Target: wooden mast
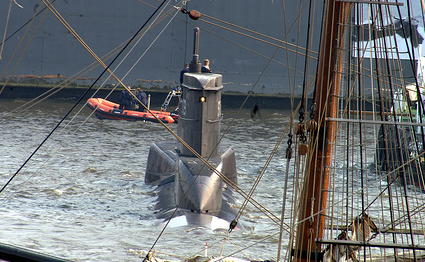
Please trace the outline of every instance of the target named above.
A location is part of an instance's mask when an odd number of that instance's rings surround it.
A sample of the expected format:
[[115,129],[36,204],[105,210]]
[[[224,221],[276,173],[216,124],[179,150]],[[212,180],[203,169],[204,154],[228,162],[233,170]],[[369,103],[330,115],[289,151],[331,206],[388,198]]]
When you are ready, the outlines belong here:
[[317,258],[320,262],[321,252],[321,246],[315,239],[322,238],[324,226],[327,202],[329,179],[329,171],[332,161],[333,146],[335,141],[335,136],[336,122],[325,121],[326,117],[334,118],[337,117],[338,98],[340,89],[343,60],[344,36],[344,26],[346,25],[349,14],[350,3],[341,1],[329,0],[326,4],[325,15],[321,42],[316,80],[316,91],[315,100],[316,106],[315,119],[318,124],[317,132],[311,133],[308,158],[309,162],[306,168],[306,172],[299,211],[298,221],[300,221],[297,227],[294,255],[294,261],[313,261]]

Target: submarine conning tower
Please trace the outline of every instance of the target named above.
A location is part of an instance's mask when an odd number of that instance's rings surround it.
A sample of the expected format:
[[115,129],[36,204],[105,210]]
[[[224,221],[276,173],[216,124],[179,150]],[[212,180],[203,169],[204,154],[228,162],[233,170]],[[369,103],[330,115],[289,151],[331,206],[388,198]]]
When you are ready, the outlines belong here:
[[[219,146],[221,118],[221,102],[222,76],[218,74],[208,74],[186,73],[184,77],[184,83],[182,87],[182,98],[179,107],[178,134],[185,142],[203,157],[217,156],[219,151]],[[180,142],[178,148],[182,155],[195,156]]]
[[[221,90],[223,89],[222,82],[222,75],[210,73],[201,73],[201,64],[198,58],[198,43],[199,29],[195,28],[194,52],[193,59],[189,65],[189,72],[184,74],[183,80],[181,101],[179,107],[178,134],[187,144],[203,157],[210,157],[217,156],[219,152],[220,129],[221,123]],[[181,155],[190,156],[195,155],[180,142],[178,148]]]

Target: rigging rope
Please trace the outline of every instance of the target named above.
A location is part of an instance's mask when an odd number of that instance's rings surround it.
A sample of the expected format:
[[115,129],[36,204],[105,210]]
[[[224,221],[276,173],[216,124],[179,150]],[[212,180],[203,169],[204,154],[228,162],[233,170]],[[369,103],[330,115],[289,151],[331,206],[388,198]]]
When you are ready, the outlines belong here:
[[[217,174],[222,180],[228,184],[233,188],[245,198],[244,206],[239,210],[238,214],[235,219],[230,226],[229,232],[236,227],[238,220],[248,201],[252,203],[256,206],[253,202],[252,194],[256,186],[251,189],[251,194],[246,195],[246,193],[241,190],[238,186],[224,176],[219,172],[212,166],[211,166],[208,161],[204,162],[203,158],[195,151],[187,145],[177,136],[171,131],[170,132],[187,148],[199,159],[206,165],[210,165],[209,168]],[[267,167],[274,155],[287,130],[285,130],[282,135],[280,140],[276,146],[274,151],[271,155],[266,165],[263,170],[264,172],[267,168]],[[167,226],[171,220],[168,220],[166,224],[156,240],[152,246],[149,252],[151,252]],[[264,212],[265,211],[269,211],[260,205],[264,210],[264,211],[260,208],[256,207],[274,221],[279,224],[279,219],[275,218],[278,220],[273,220],[269,215]],[[249,97],[250,92],[249,91],[247,97],[240,108],[237,114],[238,114],[245,103]],[[263,70],[261,75],[251,90],[253,90],[263,74],[264,74],[265,70]],[[232,125],[234,118],[232,122],[228,128],[220,139],[221,140],[227,132]],[[257,185],[262,176],[263,172],[257,180]],[[177,211],[178,206],[173,213],[172,218]],[[270,59],[266,67],[269,65],[272,59]],[[148,260],[148,256],[146,256],[145,261]],[[183,200],[177,205],[180,206]],[[285,223],[281,220],[282,225]],[[165,128],[169,129],[166,125]],[[189,13],[183,11],[183,13]],[[274,56],[278,50],[277,49]],[[204,165],[202,169],[205,167]]]
[[[288,130],[291,126],[289,123],[281,134],[276,143],[264,166],[261,171],[256,180],[250,191],[245,199],[245,200],[238,212],[236,216],[234,221],[232,223],[235,227],[236,225],[238,220],[242,214],[247,205],[247,201],[249,201],[252,199],[252,195],[257,187],[259,182],[267,169],[272,159],[276,153]],[[300,107],[301,105],[301,101],[291,117],[294,118],[296,113]],[[279,222],[273,221],[280,225],[280,219],[277,219]],[[231,230],[233,228],[230,228],[230,232]]]
[[[30,23],[30,25],[26,30],[23,37],[20,39],[19,43],[16,47],[13,54],[12,55],[4,69],[0,76],[0,80],[3,77],[7,69],[11,63],[13,58],[14,58],[19,48],[23,42],[28,33],[31,26],[34,20],[35,19],[31,19],[29,23]],[[32,40],[39,28],[46,15],[46,13],[44,13],[44,14],[33,33],[24,49],[24,50],[16,63],[14,68],[12,69],[12,73],[15,71],[24,54]],[[0,91],[0,95],[1,94],[8,83],[10,79],[10,76],[5,83],[3,85]],[[39,5],[38,10],[41,9]]]
[[[96,60],[100,64],[104,67],[107,72],[110,73],[113,78],[117,81],[124,87],[127,89],[129,88],[116,76],[115,75],[94,52],[84,41],[66,21],[53,6],[48,0],[41,0],[52,13],[65,27],[80,43]],[[126,44],[126,48],[128,46],[130,42]],[[137,34],[139,33],[141,29],[137,32]],[[136,35],[132,38],[133,40],[136,36]]]
[[[362,188],[357,189],[354,191],[350,192],[350,194],[340,199],[333,204],[321,210],[319,210],[315,213],[310,215],[310,217],[306,217],[306,218],[297,222],[297,224],[301,223],[305,221],[306,221],[312,217],[316,216],[332,207],[337,205],[338,204],[342,203],[350,197],[351,197],[357,194],[363,190],[366,190],[373,186],[380,181],[381,181],[385,178],[390,177],[401,169],[415,161],[415,159],[413,159],[403,164],[404,165],[397,168],[389,172],[384,175],[377,177],[375,180],[371,181]],[[374,201],[378,200],[391,185],[396,182],[397,178],[398,177],[394,177],[392,181],[390,181],[384,189],[380,191],[369,206],[365,208],[365,210],[372,205]],[[421,152],[420,157],[421,157],[425,156],[425,152]],[[419,208],[421,207],[417,207],[415,209]],[[393,222],[390,224],[393,225]],[[424,208],[420,209],[421,210]]]
[[[229,232],[230,232],[236,227],[237,223],[245,208],[248,202],[252,202],[253,200],[252,195],[258,185],[259,181],[260,181],[277,150],[279,146],[287,132],[288,126],[282,134],[275,146],[275,148],[269,157],[267,161],[265,166],[263,167],[262,171],[257,178],[253,186],[248,194],[239,189],[239,187],[225,177],[216,172],[220,177],[246,199],[244,201],[235,218],[230,225]],[[270,64],[279,49],[279,47],[275,52],[271,59],[270,58],[266,67],[251,89],[246,98],[243,102],[235,116],[238,115],[254,89]],[[234,118],[222,136],[221,135],[220,141],[229,130],[236,118]],[[269,216],[272,220],[278,224],[280,224],[279,219],[273,215],[274,219]],[[264,211],[260,208],[258,209],[264,213]],[[266,208],[265,211],[269,212]],[[216,169],[211,169],[214,171]],[[183,13],[187,13],[187,11]]]
[[8,13],[7,15],[5,28],[3,38],[1,45],[0,54],[0,60],[2,60],[2,56],[5,40],[7,32],[8,25],[11,11],[12,4],[12,0],[10,2]]
[[1,191],[0,190],[0,192],[1,192]]
[[5,41],[7,40],[6,37],[8,25],[10,17],[11,9],[13,1],[18,7],[22,8],[24,7],[20,5],[15,1],[17,0],[11,0],[10,3],[8,13],[7,15],[5,29],[2,42],[1,44],[0,55],[0,60],[2,60],[2,55]]
[[[282,48],[281,46],[284,44],[287,46],[291,46],[291,47],[305,51],[305,53],[298,53],[297,52],[290,49],[287,49],[287,50],[303,55],[308,53],[308,48],[303,48],[297,45],[289,43],[289,42],[282,40],[269,36],[266,35],[247,28],[242,27],[232,23],[226,22],[226,21],[209,16],[203,13],[201,18],[199,20],[204,22],[215,26],[247,37],[269,44],[274,45],[277,47]],[[202,19],[202,17],[205,17],[222,23],[227,25],[232,26],[237,28],[262,37],[275,41],[280,43],[279,46],[252,36],[247,34],[241,33],[235,30],[230,29],[208,21]],[[302,8],[298,16],[295,20],[300,20],[300,14],[303,8]],[[310,50],[313,54],[317,55],[318,53],[314,51]],[[304,6],[304,9],[307,5],[307,2]]]
[[292,156],[292,146],[291,148],[292,142],[292,134],[291,130],[292,124],[292,118],[291,118],[289,126],[290,126],[289,137],[288,141],[287,142],[288,146],[286,150],[286,159],[287,159],[286,163],[286,167],[285,180],[283,189],[284,191],[283,195],[283,199],[281,215],[281,223],[280,228],[279,241],[277,259],[276,261],[280,261],[281,251],[282,246],[283,228],[283,222],[285,218],[285,213],[287,192],[289,176],[289,171],[290,163]]
[[[122,79],[125,79],[128,75],[140,61],[148,51],[162,34],[172,21],[179,12],[179,8],[176,8],[177,10],[174,15],[168,22],[164,27],[157,35],[153,41],[151,43],[145,50],[143,53],[128,71],[123,77]],[[136,100],[141,104],[144,104],[134,95],[133,95]],[[132,49],[131,49],[124,59],[128,56],[133,49]],[[142,38],[139,38],[136,44],[139,43]],[[147,30],[148,30],[151,28],[149,27]]]
[[[43,2],[55,16],[71,33],[80,43],[98,62],[101,66],[105,68],[104,72],[108,71],[107,72],[117,81],[128,91],[130,91],[129,87],[124,84],[108,67],[104,63],[91,49],[84,41],[72,28],[66,21],[52,5],[46,0],[42,0]],[[155,10],[155,11],[151,16],[145,23],[127,43],[118,55],[120,55],[124,50],[136,37],[140,33],[144,27],[162,6],[165,1],[164,1],[159,8]],[[150,114],[154,116],[157,120],[161,122],[158,117],[154,114],[142,103],[141,103]],[[134,94],[130,92],[130,93],[137,101],[141,102]],[[114,58],[113,62],[116,60]]]
[[125,86],[124,85],[124,87],[125,87]]
[[[85,75],[99,66],[99,62],[95,61],[69,78],[43,93],[11,111],[4,115],[0,117],[0,120],[3,119],[0,123],[1,124],[9,120],[15,116],[31,108],[37,104],[55,94],[64,88],[68,86],[76,81],[80,78]],[[100,59],[104,61],[109,59],[121,49],[126,43],[130,41],[130,39],[128,39],[105,55]],[[99,89],[105,84],[108,79],[107,79],[100,85]],[[158,19],[158,21],[162,21],[164,19],[164,15],[161,19]],[[41,11],[36,13],[36,17],[41,12]],[[44,10],[48,7],[44,7],[43,10]],[[138,36],[139,38],[143,36]],[[4,84],[3,88],[6,86]],[[116,86],[113,90],[115,90]],[[98,92],[96,92],[93,96]],[[33,19],[29,20],[32,21]]]
[[18,7],[23,8],[25,8],[23,6],[16,2],[18,1],[14,0],[13,1]]
[[[22,169],[35,154],[50,137],[73,110],[84,97],[92,88],[97,81],[104,75],[109,68],[122,53],[127,47],[131,41],[129,41],[121,50],[111,62],[104,70],[89,88],[82,94],[78,100],[73,106],[65,115],[53,129],[40,144],[27,159],[21,166],[0,190],[0,195],[5,189],[12,181],[18,174]],[[131,40],[133,40],[146,25],[163,5],[164,4],[166,0],[164,0],[161,4],[142,26],[135,34],[132,38]],[[52,3],[47,3],[46,7],[47,6],[48,6]],[[41,0],[46,4],[45,0]],[[49,10],[51,10],[50,7]]]
[[[63,86],[59,88],[55,91],[50,94],[49,94],[48,93],[52,91],[52,89],[48,91],[34,99],[29,102],[36,100],[38,98],[39,98],[44,95],[48,94],[46,97],[37,101],[37,102],[30,106],[25,109],[25,110],[37,104],[46,99],[57,92],[64,88],[67,84],[64,84]],[[64,126],[61,132],[62,133],[67,127],[83,109],[84,108],[84,104],[81,108],[66,125],[67,126]],[[90,116],[94,114],[95,112],[96,111],[92,111],[88,117],[86,119],[74,132],[74,133],[77,132]],[[107,94],[106,98],[114,91],[116,87],[114,89],[110,90],[109,94]],[[103,83],[102,83],[100,87],[102,87],[108,80],[109,79],[105,79]],[[79,72],[76,75],[86,70],[84,69]],[[22,106],[18,108],[20,108],[28,104],[29,103],[26,103]],[[93,96],[96,94],[99,89],[93,94]],[[8,120],[9,119],[7,119],[2,122],[0,122],[1,123]],[[29,177],[27,181],[30,179]],[[93,63],[97,64],[96,62]],[[11,118],[10,116],[9,120]],[[46,161],[45,161],[46,163],[48,162]],[[122,43],[121,46],[123,45]],[[109,54],[105,55],[106,56]]]
[[[270,38],[279,42],[279,44],[272,43],[261,39],[257,37],[251,36],[247,34],[242,33],[232,29],[224,27],[214,23],[201,19],[199,19],[199,20],[217,27],[239,34],[258,41],[261,42],[274,46],[279,48],[284,49],[282,46],[284,44],[290,44],[285,41],[280,40],[269,37],[267,38]],[[291,49],[287,48],[287,50],[296,54],[299,54],[304,55],[304,53],[300,53]],[[317,59],[317,57],[311,57],[309,58],[316,59]],[[300,47],[300,49],[304,49],[302,48]]]
[[[7,41],[22,29],[31,22],[40,14],[48,7],[45,7],[38,11],[37,11],[35,15],[25,23],[16,30],[10,35],[6,38],[5,39],[0,45],[4,45],[4,41],[5,42]],[[53,3],[57,0],[52,0],[52,4]]]
[[[55,16],[68,28],[66,29],[72,30],[72,28],[68,27],[66,21],[65,21],[60,18],[60,14],[56,13]],[[260,209],[260,211],[262,207],[264,209],[264,207],[263,207],[257,203],[253,202],[253,205]],[[85,44],[81,41],[83,40],[78,38],[80,37],[75,33],[72,34],[84,45]],[[48,9],[53,12],[55,12],[51,5],[47,4],[46,6],[51,8]],[[92,53],[89,49],[89,52],[93,55],[95,53]],[[127,46],[129,42],[131,42],[130,40],[127,44]],[[109,69],[106,71],[110,71]],[[98,59],[97,59],[98,61],[100,60]],[[36,151],[38,150],[37,148]],[[30,159],[32,156],[31,154],[31,156]],[[19,171],[18,169],[18,171],[17,174]],[[86,48],[86,45],[85,46]],[[148,110],[149,112],[149,109]],[[229,181],[228,182],[229,184]],[[259,206],[261,207],[258,207]]]
[[[221,39],[237,46],[257,55],[258,55],[268,60],[272,59],[271,58],[246,47],[240,44],[223,37],[222,37],[214,32],[208,30],[203,28],[201,28],[203,31],[215,36]],[[276,60],[271,60],[274,62],[294,71],[298,71],[296,70],[298,69],[289,67],[289,65],[286,65]],[[148,6],[152,7],[152,6],[140,0],[137,0],[140,2]],[[194,24],[189,22],[185,22],[188,24],[196,27],[197,25]],[[273,45],[277,47],[279,47],[279,45],[266,42],[268,44]],[[230,31],[233,31],[224,27],[223,29]],[[206,22],[205,20],[199,19],[199,21]],[[284,50],[288,51],[289,49],[287,48],[283,48]],[[300,53],[298,54],[304,55],[304,53]],[[314,59],[318,58],[312,57],[310,58]],[[282,50],[282,46],[280,44],[280,47]],[[182,21],[184,20],[177,18],[178,19]],[[247,35],[245,36],[249,37],[251,36]],[[234,32],[238,33],[237,31]],[[212,24],[215,25],[217,24]]]

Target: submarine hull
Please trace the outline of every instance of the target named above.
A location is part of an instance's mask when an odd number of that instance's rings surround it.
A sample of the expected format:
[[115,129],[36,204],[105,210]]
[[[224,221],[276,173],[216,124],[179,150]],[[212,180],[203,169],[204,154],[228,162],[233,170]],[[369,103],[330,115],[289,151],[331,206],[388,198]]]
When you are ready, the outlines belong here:
[[[236,211],[231,207],[237,204],[229,185],[222,180],[218,175],[203,164],[198,158],[190,156],[181,156],[176,152],[177,142],[165,142],[163,143],[155,143],[150,148],[147,165],[145,179],[145,183],[157,186],[158,201],[155,207],[156,212],[155,214],[156,218],[166,221],[171,219],[170,225],[175,226],[200,226],[213,229],[221,228],[227,229],[231,221],[235,219]],[[232,183],[237,184],[237,178],[235,154],[232,148],[228,148],[220,155],[209,159],[209,162],[219,171]],[[177,205],[179,207],[176,213],[174,214]]]

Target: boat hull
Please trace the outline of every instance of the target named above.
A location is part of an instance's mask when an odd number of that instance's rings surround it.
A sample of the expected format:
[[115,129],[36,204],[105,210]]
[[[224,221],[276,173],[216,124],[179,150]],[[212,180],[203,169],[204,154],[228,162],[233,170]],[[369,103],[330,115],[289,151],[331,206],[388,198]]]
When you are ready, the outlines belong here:
[[114,103],[105,99],[99,98],[90,98],[87,102],[88,107],[95,112],[95,116],[100,119],[122,120],[133,121],[142,121],[159,122],[158,119],[167,124],[177,123],[177,114],[173,115],[169,112],[151,110],[152,114],[148,112],[144,112],[131,110],[125,110],[119,109],[119,104]]
[[[155,207],[155,218],[165,221],[170,220],[170,225],[174,227],[202,227],[214,230],[219,229],[229,229],[230,222],[236,217],[236,210],[231,207],[237,204],[233,194],[233,190],[212,171],[204,166],[200,160],[195,157],[179,155],[175,149],[178,143],[173,142],[163,142],[161,143],[155,143],[150,147],[145,177],[145,183],[158,186],[155,191],[158,197]],[[229,147],[224,153],[209,159],[210,163],[233,183],[237,184],[236,160],[234,151]],[[239,223],[235,229],[242,229],[245,227]]]

